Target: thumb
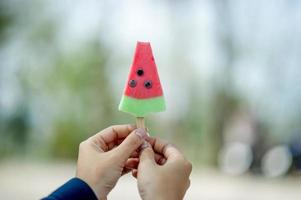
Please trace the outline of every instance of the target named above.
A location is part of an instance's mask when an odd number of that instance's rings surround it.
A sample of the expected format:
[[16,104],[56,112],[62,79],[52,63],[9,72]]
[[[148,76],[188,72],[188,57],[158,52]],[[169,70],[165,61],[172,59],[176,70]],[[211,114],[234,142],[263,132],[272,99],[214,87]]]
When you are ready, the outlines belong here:
[[140,164],[142,165],[147,164],[145,165],[151,164],[155,164],[155,155],[153,150],[151,146],[148,142],[145,141],[142,146],[141,148],[140,159]]
[[141,128],[138,128],[129,134],[124,140],[115,150],[120,156],[120,158],[124,160],[125,161],[129,158],[134,151],[137,150],[144,141],[147,136],[147,134],[145,130]]

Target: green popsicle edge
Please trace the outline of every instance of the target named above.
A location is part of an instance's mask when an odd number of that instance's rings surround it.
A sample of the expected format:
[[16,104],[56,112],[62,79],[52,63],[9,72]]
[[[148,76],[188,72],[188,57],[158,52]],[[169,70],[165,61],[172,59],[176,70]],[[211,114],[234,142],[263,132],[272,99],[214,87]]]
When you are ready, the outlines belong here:
[[138,99],[130,97],[123,95],[119,105],[119,110],[124,112],[129,113],[135,116],[136,117],[145,117],[147,114],[155,112],[160,112],[165,110],[166,109],[165,105],[165,101],[163,96],[146,99]]

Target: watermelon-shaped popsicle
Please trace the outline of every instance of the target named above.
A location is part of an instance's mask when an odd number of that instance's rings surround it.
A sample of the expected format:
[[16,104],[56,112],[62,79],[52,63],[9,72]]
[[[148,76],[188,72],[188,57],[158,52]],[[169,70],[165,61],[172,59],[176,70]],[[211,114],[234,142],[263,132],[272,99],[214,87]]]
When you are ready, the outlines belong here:
[[137,117],[144,117],[148,114],[154,112],[159,112],[165,110],[165,102],[161,85],[151,47],[149,42],[137,42],[136,50],[135,54],[128,78],[126,84],[123,96],[119,105],[119,110],[129,113]]

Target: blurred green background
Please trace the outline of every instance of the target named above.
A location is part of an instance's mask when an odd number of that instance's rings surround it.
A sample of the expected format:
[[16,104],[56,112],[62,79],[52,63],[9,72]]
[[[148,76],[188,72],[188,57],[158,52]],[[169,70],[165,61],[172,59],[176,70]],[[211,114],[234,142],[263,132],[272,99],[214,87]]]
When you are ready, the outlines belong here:
[[202,167],[219,170],[232,175],[240,175],[248,173],[275,177],[289,175],[299,177],[301,166],[301,25],[301,2],[293,0],[285,1],[278,0],[258,1],[210,0],[194,1],[102,1],[90,0],[86,1],[34,0],[23,1],[17,0],[1,0],[0,5],[0,164],[6,160],[23,159],[44,162],[76,160],[79,142],[112,124],[135,123],[134,118],[117,110],[132,59],[137,41],[151,41],[166,100],[167,112],[150,115],[146,122],[152,136],[162,137],[176,144],[194,164],[195,168]]

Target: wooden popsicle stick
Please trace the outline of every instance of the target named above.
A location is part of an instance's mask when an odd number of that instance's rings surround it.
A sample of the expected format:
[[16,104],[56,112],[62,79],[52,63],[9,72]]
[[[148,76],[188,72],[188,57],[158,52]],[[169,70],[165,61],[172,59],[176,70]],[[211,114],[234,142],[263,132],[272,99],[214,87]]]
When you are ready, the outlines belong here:
[[136,120],[136,124],[137,128],[141,128],[146,129],[145,126],[145,122],[144,117],[137,117]]

